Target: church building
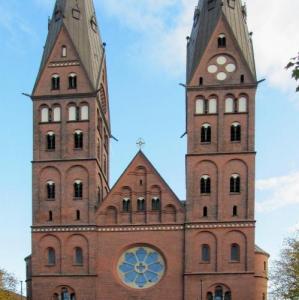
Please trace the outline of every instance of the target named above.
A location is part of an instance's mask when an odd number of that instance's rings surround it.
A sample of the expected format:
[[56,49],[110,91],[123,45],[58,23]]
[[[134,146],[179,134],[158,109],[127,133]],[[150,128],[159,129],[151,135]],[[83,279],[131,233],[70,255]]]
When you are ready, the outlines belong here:
[[111,132],[105,46],[101,38],[99,25],[92,0],[56,0],[40,67],[32,94],[34,139],[32,168],[33,178],[32,213],[32,254],[26,259],[27,271],[27,297],[32,300],[267,300],[267,269],[269,255],[255,244],[255,97],[258,84],[251,35],[248,31],[246,6],[239,0],[200,0],[195,9],[192,32],[187,41],[186,84],[186,134],[187,138],[186,169],[186,201],[180,200],[142,151],[138,152],[112,188],[109,183],[110,145]]

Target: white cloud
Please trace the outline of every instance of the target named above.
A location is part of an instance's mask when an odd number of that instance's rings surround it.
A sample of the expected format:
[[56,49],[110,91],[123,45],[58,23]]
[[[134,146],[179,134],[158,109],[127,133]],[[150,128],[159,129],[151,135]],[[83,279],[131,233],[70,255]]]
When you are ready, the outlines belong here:
[[[182,76],[185,69],[185,58],[186,46],[185,37],[191,33],[193,10],[198,1],[196,0],[127,0],[103,0],[102,4],[110,15],[117,18],[121,24],[141,34],[141,38],[134,47],[145,54],[149,59],[150,64],[154,64],[165,71],[175,76]],[[290,77],[290,73],[283,69],[288,62],[289,58],[295,56],[299,50],[299,19],[296,14],[299,10],[299,1],[289,0],[266,0],[262,1],[258,0],[247,0],[249,28],[254,32],[254,40],[255,52],[259,77],[266,77],[271,85],[279,88],[283,90],[293,91],[295,88],[295,83]]]
[[258,180],[256,186],[258,192],[257,203],[257,210],[260,212],[265,212],[275,210],[287,206],[299,205],[299,172],[298,172],[285,176],[269,178],[269,179]]

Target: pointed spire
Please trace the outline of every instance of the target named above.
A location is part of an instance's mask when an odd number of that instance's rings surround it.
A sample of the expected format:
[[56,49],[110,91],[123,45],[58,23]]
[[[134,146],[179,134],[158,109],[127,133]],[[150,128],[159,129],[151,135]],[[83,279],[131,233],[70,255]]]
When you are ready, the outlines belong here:
[[92,86],[96,91],[99,87],[100,76],[103,65],[104,47],[102,43],[100,35],[94,7],[92,0],[56,0],[54,11],[51,19],[49,22],[49,30],[47,40],[44,49],[43,56],[37,81],[39,80],[41,73],[45,67],[50,56],[58,36],[63,26],[67,31],[69,36],[76,50],[88,76]]
[[241,0],[199,0],[198,6],[196,7],[194,17],[194,23],[190,39],[188,43],[187,81],[189,82],[205,51],[211,37],[219,21],[222,17],[227,23],[237,43],[253,77],[256,78],[256,73],[253,49],[251,39],[246,22],[247,15],[246,12],[246,6],[242,4]]

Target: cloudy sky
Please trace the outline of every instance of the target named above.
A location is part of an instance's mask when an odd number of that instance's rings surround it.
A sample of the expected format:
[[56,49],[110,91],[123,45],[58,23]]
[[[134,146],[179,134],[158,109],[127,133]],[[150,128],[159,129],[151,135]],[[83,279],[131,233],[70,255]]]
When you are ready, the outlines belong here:
[[[95,0],[103,40],[107,43],[110,101],[113,133],[120,141],[112,143],[111,170],[112,185],[136,152],[136,139],[142,136],[146,142],[145,152],[181,199],[185,199],[184,157],[186,150],[186,140],[179,138],[184,131],[184,91],[178,84],[184,81],[186,36],[190,34],[193,12],[198,0]],[[299,0],[247,0],[249,29],[253,32],[258,78],[268,80],[260,86],[257,97],[257,120],[256,147],[258,152],[257,161],[257,191],[256,195],[257,243],[276,257],[285,237],[292,234],[299,225],[299,94],[294,93],[295,85],[284,68],[290,58],[299,52],[299,20],[297,14],[299,10]],[[0,41],[0,73],[2,110],[0,112],[2,125],[0,186],[1,190],[0,231],[1,244],[0,253],[0,266],[16,273],[20,279],[25,279],[23,258],[30,253],[31,192],[32,126],[32,106],[30,100],[21,96],[21,92],[31,92],[39,65],[47,31],[47,18],[52,12],[55,0],[0,0]]]

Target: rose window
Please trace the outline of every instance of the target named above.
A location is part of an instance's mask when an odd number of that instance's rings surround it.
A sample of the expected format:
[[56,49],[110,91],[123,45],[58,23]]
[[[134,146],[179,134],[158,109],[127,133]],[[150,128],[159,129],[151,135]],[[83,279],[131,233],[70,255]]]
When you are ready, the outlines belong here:
[[163,276],[165,272],[165,263],[160,253],[153,249],[148,247],[136,247],[128,250],[124,253],[119,260],[118,265],[118,273],[123,283],[128,286],[132,288],[139,289],[145,289],[151,287],[155,285],[160,281]]
[[229,75],[235,72],[237,68],[236,65],[235,61],[230,57],[225,55],[219,55],[211,60],[209,64],[207,69],[210,74],[215,74],[216,79],[220,81],[223,81],[227,79]]

